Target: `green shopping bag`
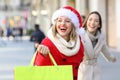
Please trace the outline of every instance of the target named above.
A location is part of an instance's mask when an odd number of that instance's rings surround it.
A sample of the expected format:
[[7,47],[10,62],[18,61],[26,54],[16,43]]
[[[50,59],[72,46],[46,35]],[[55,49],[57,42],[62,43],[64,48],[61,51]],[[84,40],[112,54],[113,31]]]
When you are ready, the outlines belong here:
[[[51,54],[49,52],[49,55],[54,64],[54,66],[16,66],[14,69],[14,80],[73,80],[73,76],[72,67],[71,65],[57,65]],[[32,63],[34,59],[33,57],[32,61]]]

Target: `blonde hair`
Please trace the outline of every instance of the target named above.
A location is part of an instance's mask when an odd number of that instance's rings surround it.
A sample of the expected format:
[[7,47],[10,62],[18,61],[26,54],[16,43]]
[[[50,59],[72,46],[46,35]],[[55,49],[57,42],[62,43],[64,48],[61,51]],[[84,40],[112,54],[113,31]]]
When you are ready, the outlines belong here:
[[[73,25],[71,32],[69,34],[69,40],[76,40],[77,38],[77,36],[74,24],[72,22],[72,27]],[[56,27],[56,20],[55,22],[52,26],[52,33],[55,38],[57,33],[58,33]]]

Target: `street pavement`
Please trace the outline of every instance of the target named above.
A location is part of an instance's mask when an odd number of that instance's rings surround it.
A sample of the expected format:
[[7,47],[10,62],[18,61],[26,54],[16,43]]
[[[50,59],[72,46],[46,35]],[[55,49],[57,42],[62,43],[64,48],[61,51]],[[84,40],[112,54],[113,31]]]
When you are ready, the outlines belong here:
[[109,62],[106,61],[105,58],[102,57],[104,56],[100,56],[98,60],[99,65],[101,69],[101,73],[102,79],[100,80],[120,80],[120,52],[112,51],[114,56],[118,59],[117,60],[115,63]]
[[0,48],[0,80],[14,80],[14,67],[17,66],[29,66],[30,62],[31,59],[34,52],[34,47],[33,43],[28,40],[30,38],[28,37],[24,37],[24,39],[22,41],[16,40],[17,41],[13,40],[6,40],[6,39],[4,40],[5,44],[4,46],[4,44],[0,44],[1,45]]
[[[4,39],[4,40],[6,44],[7,45],[2,44],[4,45],[0,46],[0,80],[14,80],[14,67],[17,66],[29,66],[30,62],[34,52],[34,45],[33,43],[29,41],[29,37],[24,37],[22,41],[17,41]],[[120,52],[117,50],[112,50],[114,56],[115,55],[117,57],[117,61],[116,63],[112,63],[105,61],[105,59],[101,56],[99,57],[98,62],[101,68],[102,79],[100,80],[120,80]]]

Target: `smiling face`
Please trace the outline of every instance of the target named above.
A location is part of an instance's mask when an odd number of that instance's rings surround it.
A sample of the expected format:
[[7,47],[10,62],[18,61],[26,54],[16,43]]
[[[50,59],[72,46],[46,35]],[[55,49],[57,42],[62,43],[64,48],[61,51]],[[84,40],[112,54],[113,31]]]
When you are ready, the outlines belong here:
[[99,27],[100,27],[100,21],[98,20],[100,20],[98,15],[96,14],[91,14],[88,18],[87,22],[86,26],[87,24],[87,30],[94,35]]
[[72,24],[71,19],[70,19],[66,17],[63,16],[59,17],[56,21],[56,27],[58,34],[62,36],[64,39],[68,40],[70,33],[73,28]]

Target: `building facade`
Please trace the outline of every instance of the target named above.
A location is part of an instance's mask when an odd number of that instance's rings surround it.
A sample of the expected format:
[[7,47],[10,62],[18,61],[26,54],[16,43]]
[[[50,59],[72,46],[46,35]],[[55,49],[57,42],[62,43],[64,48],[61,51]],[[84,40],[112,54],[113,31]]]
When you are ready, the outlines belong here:
[[[23,15],[21,16],[27,17],[29,23],[28,24],[29,28],[33,28],[33,25],[37,23],[40,24],[41,27],[40,28],[44,31],[45,35],[50,27],[51,23],[51,17],[54,11],[60,7],[65,5],[69,5],[74,7],[75,8],[79,11],[81,15],[86,16],[87,16],[89,12],[94,11],[99,11],[102,17],[103,25],[102,30],[106,33],[108,45],[113,48],[117,48],[118,49],[120,48],[119,43],[120,45],[120,33],[119,35],[120,29],[119,25],[120,21],[119,19],[120,15],[120,9],[119,11],[120,5],[119,6],[120,1],[118,0],[31,0],[33,1],[29,0],[0,0],[0,22],[4,24],[0,24],[1,25],[6,26],[4,25],[5,23],[4,18],[9,18],[11,16],[17,16],[16,18],[19,19],[19,17],[18,16]],[[12,25],[13,25],[12,22],[13,23],[11,19],[10,19]],[[10,14],[6,14],[6,12],[8,13]],[[6,16],[3,16],[4,15]]]

